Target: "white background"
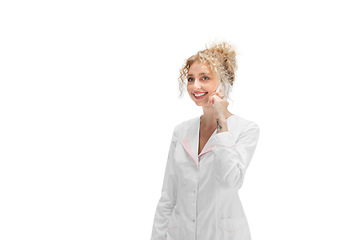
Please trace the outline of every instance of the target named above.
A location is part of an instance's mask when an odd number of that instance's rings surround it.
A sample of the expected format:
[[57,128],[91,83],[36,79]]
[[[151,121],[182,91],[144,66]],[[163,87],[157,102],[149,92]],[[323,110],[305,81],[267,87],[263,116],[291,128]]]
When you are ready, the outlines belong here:
[[178,99],[177,77],[184,60],[204,48],[206,44],[217,38],[233,43],[243,55],[238,57],[239,67],[232,97],[234,104],[229,106],[229,111],[260,125],[260,138],[243,186],[239,192],[249,223],[253,240],[270,239],[284,240],[311,239],[360,239],[359,226],[360,206],[359,183],[360,155],[359,151],[360,119],[359,113],[360,17],[357,1],[324,1],[316,0],[294,1],[106,1],[14,1],[0,2],[0,239],[68,239],[132,239],[137,240],[150,239],[155,209],[160,196],[166,161],[173,129],[178,123],[202,114],[202,109],[191,102],[186,92],[183,99]]

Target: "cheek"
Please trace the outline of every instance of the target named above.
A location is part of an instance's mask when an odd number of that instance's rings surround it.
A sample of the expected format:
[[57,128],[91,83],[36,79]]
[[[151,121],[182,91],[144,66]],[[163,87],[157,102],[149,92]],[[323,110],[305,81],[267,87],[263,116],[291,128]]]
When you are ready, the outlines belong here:
[[190,95],[190,92],[191,90],[189,85],[187,85],[187,91]]
[[217,88],[219,83],[217,82],[213,82],[211,88],[213,93],[214,92],[218,89]]
[[216,89],[218,85],[219,84],[217,80],[213,80],[211,83],[212,88]]

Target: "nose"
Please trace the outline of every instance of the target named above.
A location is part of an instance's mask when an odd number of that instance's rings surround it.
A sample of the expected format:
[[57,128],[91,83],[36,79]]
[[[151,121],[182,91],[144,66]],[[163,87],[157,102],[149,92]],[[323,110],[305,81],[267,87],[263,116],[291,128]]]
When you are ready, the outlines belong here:
[[196,89],[200,89],[201,88],[200,81],[198,79],[194,79],[194,88]]

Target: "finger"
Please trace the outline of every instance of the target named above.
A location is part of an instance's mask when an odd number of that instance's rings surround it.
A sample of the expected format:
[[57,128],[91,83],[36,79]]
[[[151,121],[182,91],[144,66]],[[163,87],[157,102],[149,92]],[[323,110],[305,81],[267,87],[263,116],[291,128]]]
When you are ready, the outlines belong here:
[[224,100],[224,95],[222,93],[218,92],[213,96],[217,96],[221,99]]
[[215,95],[212,97],[214,102],[217,101],[221,101],[222,100],[220,96],[219,97],[217,93],[216,95]]
[[213,104],[213,95],[210,95],[208,102],[209,104]]
[[220,98],[221,99],[217,94],[219,93],[214,93],[214,95],[212,95],[209,99],[209,103],[214,104],[215,102],[215,97],[217,102]]
[[220,98],[221,94],[220,92],[215,92],[211,95],[214,96],[219,96]]

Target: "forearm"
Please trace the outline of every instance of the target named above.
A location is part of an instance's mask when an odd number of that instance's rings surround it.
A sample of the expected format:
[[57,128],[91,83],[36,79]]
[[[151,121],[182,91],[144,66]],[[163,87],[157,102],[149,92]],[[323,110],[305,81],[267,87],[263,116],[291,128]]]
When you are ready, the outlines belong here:
[[229,131],[228,130],[227,122],[225,118],[219,118],[221,119],[217,119],[217,133],[225,132]]
[[212,151],[214,155],[214,172],[217,182],[225,189],[234,188],[239,189],[242,185],[245,173],[255,151],[259,136],[259,129],[258,125],[252,122],[244,127],[239,136],[235,136],[229,131],[222,134],[216,134],[213,138],[213,142]]

